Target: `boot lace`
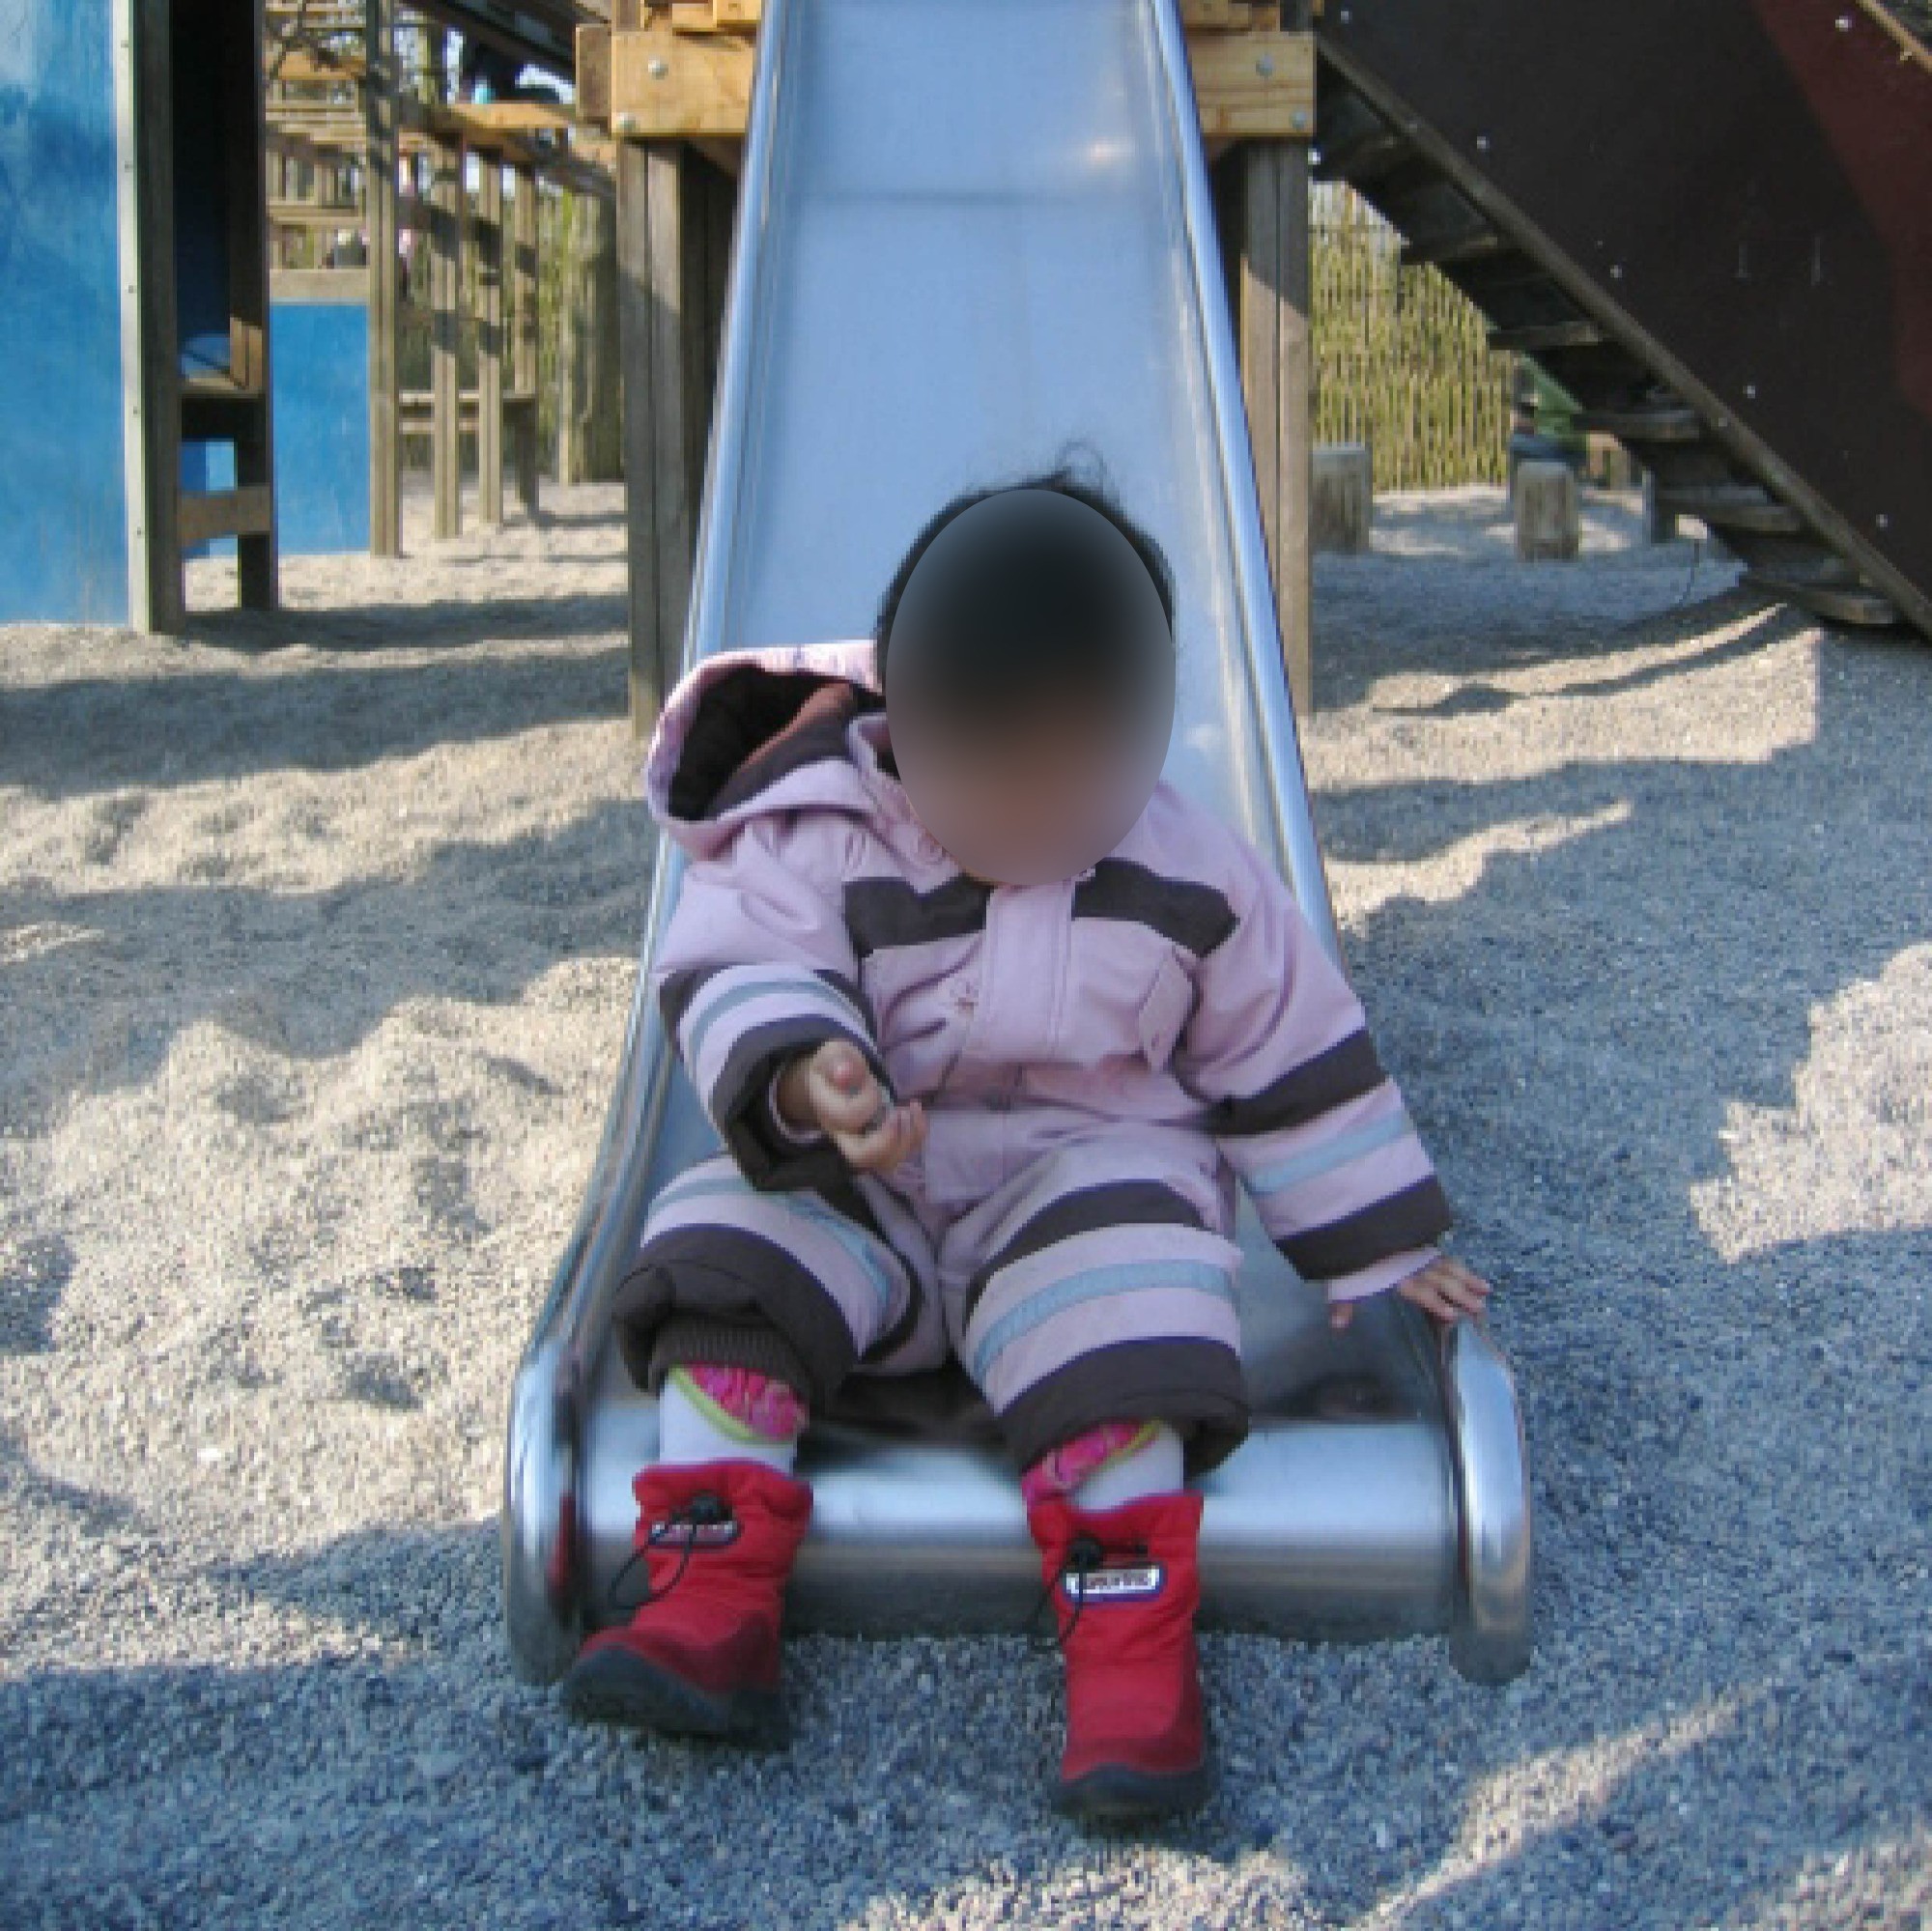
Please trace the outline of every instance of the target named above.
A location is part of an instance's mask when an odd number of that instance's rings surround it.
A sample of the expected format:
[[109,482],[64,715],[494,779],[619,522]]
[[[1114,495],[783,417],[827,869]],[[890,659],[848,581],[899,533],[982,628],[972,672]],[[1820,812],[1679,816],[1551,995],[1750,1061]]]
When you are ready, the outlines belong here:
[[[1056,1591],[1069,1573],[1083,1577],[1103,1566],[1107,1551],[1098,1539],[1089,1533],[1075,1536],[1052,1577],[1046,1583],[1026,1621],[1025,1630],[1031,1649],[1037,1653],[1047,1652],[1070,1640],[1084,1611],[1087,1593],[1084,1586],[1075,1594],[1075,1608],[1065,1632],[1041,1634],[1036,1630],[1041,1610],[1050,1604]],[[1144,1557],[1151,1552],[1145,1540],[1123,1546],[1118,1552]]]
[[645,1526],[644,1539],[639,1542],[613,1577],[607,1593],[611,1606],[628,1615],[646,1603],[668,1597],[682,1578],[701,1529],[730,1519],[730,1510],[724,1499],[713,1491],[703,1490],[670,1511],[666,1526],[684,1528],[678,1564],[662,1591],[650,1588],[647,1570],[645,1592],[634,1601],[620,1601],[618,1591],[627,1574],[650,1550],[649,1526]]

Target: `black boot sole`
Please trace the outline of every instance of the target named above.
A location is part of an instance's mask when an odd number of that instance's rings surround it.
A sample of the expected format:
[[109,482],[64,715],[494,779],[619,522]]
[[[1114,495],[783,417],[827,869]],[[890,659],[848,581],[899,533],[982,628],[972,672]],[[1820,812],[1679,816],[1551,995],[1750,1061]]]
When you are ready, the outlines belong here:
[[567,1709],[581,1718],[667,1734],[706,1737],[768,1748],[781,1748],[790,1741],[788,1720],[780,1691],[745,1688],[726,1696],[714,1695],[630,1651],[611,1648],[598,1651],[576,1665],[565,1679],[562,1691]]
[[1071,1781],[1059,1784],[1054,1795],[1054,1806],[1063,1813],[1091,1821],[1106,1823],[1129,1823],[1187,1813],[1200,1807],[1213,1792],[1217,1780],[1212,1764],[1205,1761],[1190,1771],[1162,1775],[1150,1774],[1120,1765],[1103,1765]]

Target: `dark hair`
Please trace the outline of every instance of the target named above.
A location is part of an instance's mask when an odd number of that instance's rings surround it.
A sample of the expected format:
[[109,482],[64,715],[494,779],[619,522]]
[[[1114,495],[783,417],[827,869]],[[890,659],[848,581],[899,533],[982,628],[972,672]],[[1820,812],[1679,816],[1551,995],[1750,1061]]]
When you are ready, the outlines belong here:
[[[1009,483],[968,490],[952,497],[921,528],[897,565],[878,608],[873,631],[879,677],[883,680],[891,633],[903,592],[921,557],[952,521],[972,506],[1008,491],[1023,489],[1051,490],[1078,500],[1104,516],[1120,530],[1146,566],[1154,584],[1171,638],[1174,620],[1174,583],[1166,557],[1153,538],[1127,515],[1102,482],[1083,478],[1072,465],[1063,459],[1055,468]],[[985,656],[983,676],[987,682],[1010,672],[1010,659],[1004,654]],[[1061,683],[1071,666],[1033,663],[1041,683]]]

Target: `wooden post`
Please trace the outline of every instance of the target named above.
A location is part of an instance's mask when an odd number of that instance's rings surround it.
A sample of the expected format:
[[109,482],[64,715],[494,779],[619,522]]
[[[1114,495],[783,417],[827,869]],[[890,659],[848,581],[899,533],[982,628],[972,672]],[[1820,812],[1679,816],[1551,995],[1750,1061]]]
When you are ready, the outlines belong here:
[[460,354],[463,151],[459,143],[438,138],[433,145],[431,283],[432,462],[434,486],[434,533],[440,540],[460,535],[462,525],[462,471]]
[[1264,138],[1244,143],[1241,268],[1237,327],[1242,378],[1259,497],[1292,697],[1297,714],[1306,716],[1313,704],[1309,523],[1311,442],[1310,295],[1307,143]]
[[399,277],[397,219],[398,130],[395,0],[365,0],[365,58],[364,99],[367,144],[364,184],[369,272],[370,548],[373,555],[394,558],[401,555],[399,398],[397,346]]
[[143,496],[141,520],[132,536],[143,556],[129,618],[136,629],[178,634],[185,625],[185,607],[180,529],[181,391],[179,326],[176,300],[171,23],[170,0],[135,0],[133,67],[138,224],[139,396]]
[[526,514],[534,518],[539,508],[538,429],[540,412],[535,402],[539,380],[539,189],[534,170],[522,165],[515,170],[515,201],[511,273],[512,385],[518,394],[533,399],[520,410],[516,453],[516,474],[519,501]]
[[573,486],[585,480],[583,443],[586,422],[584,381],[586,305],[581,281],[581,229],[585,212],[580,196],[566,193],[559,200],[557,228],[563,273],[557,310],[554,358],[556,429],[555,472],[559,486]]
[[266,491],[270,505],[267,528],[238,534],[238,586],[242,607],[267,611],[278,603],[278,571],[273,501],[273,439],[269,321],[269,240],[263,132],[266,125],[263,64],[264,0],[253,0],[245,14],[238,8],[230,12],[221,48],[207,50],[223,64],[225,170],[229,234],[230,377],[237,389],[253,403],[239,412],[235,448],[237,492]]
[[1530,460],[1519,464],[1515,500],[1516,552],[1525,561],[1574,559],[1579,552],[1579,495],[1577,474],[1566,462]]
[[1317,553],[1360,554],[1370,550],[1373,514],[1373,476],[1371,449],[1366,442],[1321,445],[1313,451],[1312,546]]
[[694,255],[692,191],[698,178],[679,141],[621,142],[618,156],[618,245],[626,411],[625,469],[628,486],[631,718],[637,733],[652,730],[680,655],[689,599],[696,517],[692,418],[693,370],[702,362],[692,342],[703,332],[693,326],[704,282],[688,273]]
[[500,526],[503,522],[503,403],[504,289],[503,170],[499,156],[482,154],[476,221],[478,259],[477,303],[479,518],[486,526]]
[[[563,205],[568,214],[565,269],[557,346],[558,481],[571,483],[615,479],[622,474],[621,383],[616,308],[615,216],[611,205],[599,195],[568,196]],[[687,154],[684,163],[688,170],[697,166],[696,156]]]

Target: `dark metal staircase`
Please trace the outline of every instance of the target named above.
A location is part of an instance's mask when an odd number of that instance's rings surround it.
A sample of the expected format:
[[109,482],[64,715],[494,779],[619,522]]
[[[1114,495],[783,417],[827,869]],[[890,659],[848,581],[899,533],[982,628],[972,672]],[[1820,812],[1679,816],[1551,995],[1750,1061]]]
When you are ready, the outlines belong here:
[[[1515,91],[1539,84],[1535,69],[1508,57],[1508,37],[1492,41],[1492,58],[1432,62],[1413,40],[1467,38],[1469,14],[1520,13],[1513,0],[1465,0],[1452,28],[1438,11],[1391,0],[1333,0],[1321,33],[1319,175],[1350,184],[1403,234],[1405,263],[1435,266],[1488,316],[1492,346],[1531,355],[1584,406],[1578,426],[1617,437],[1654,475],[1662,506],[1701,519],[1745,564],[1748,583],[1839,624],[1887,625],[1905,620],[1932,634],[1932,571],[1918,573],[1920,551],[1892,541],[1893,520],[1926,519],[1932,473],[1916,468],[1927,423],[1895,411],[1882,382],[1872,382],[1863,420],[1849,425],[1901,470],[1894,512],[1864,516],[1831,496],[1832,463],[1804,446],[1814,417],[1824,437],[1847,435],[1842,383],[1812,412],[1759,418],[1757,368],[1768,384],[1788,383],[1790,371],[1739,335],[1667,342],[1631,285],[1662,263],[1662,233],[1682,250],[1701,183],[1689,173],[1673,183],[1653,143],[1627,160],[1632,194],[1684,198],[1674,216],[1622,235],[1600,218],[1558,234],[1548,208],[1562,208],[1562,169],[1588,169],[1588,191],[1602,202],[1608,153],[1604,113],[1586,99],[1567,124],[1561,97],[1525,115]],[[1799,350],[1810,311],[1782,284],[1744,293],[1782,303],[1789,322],[1773,345]],[[1738,248],[1736,279],[1754,272],[1753,239],[1739,241],[1734,214],[1703,241],[1708,251]],[[1778,180],[1747,151],[1734,160],[1776,223]],[[1819,234],[1815,262],[1836,266],[1850,244]],[[1574,38],[1614,32],[1560,8]],[[1492,145],[1507,143],[1517,182],[1492,164]],[[1565,155],[1565,136],[1587,139],[1585,153]],[[1523,203],[1537,191],[1550,198],[1537,213]],[[1875,465],[1868,452],[1855,472],[1864,481]],[[1668,56],[1668,37],[1654,43],[1654,58]],[[1729,0],[1707,0],[1712,12],[1734,11]],[[1617,17],[1653,12],[1639,0]],[[1494,101],[1464,98],[1492,87]]]

